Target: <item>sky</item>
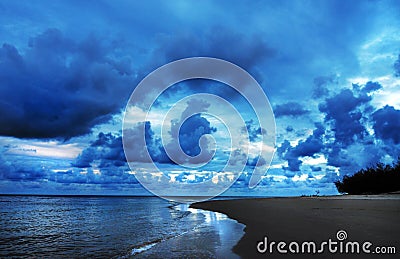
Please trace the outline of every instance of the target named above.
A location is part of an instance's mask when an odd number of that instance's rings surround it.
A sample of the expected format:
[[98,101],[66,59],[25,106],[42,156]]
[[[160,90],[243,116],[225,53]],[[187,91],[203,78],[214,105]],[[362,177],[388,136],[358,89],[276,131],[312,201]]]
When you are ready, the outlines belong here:
[[[400,5],[398,1],[209,1],[18,1],[0,0],[0,193],[41,194],[78,194],[145,195],[150,194],[138,181],[136,171],[149,165],[141,153],[145,147],[154,162],[172,182],[195,183],[214,179],[215,174],[221,171],[229,158],[241,159],[230,146],[229,131],[236,132],[232,140],[248,135],[246,147],[250,149],[243,171],[224,195],[254,196],[276,196],[322,194],[337,194],[334,182],[361,169],[379,163],[392,164],[400,155]],[[170,62],[189,57],[212,57],[232,62],[247,71],[261,86],[273,110],[276,126],[275,130],[261,127],[253,107],[239,93],[223,83],[204,79],[187,80],[173,85],[161,94],[154,103],[146,120],[141,120],[143,113],[139,105],[125,109],[136,86],[152,71]],[[253,169],[267,160],[253,151],[263,145],[262,135],[275,136],[274,155],[269,169],[255,189],[248,187]],[[208,97],[189,99],[185,97],[205,93],[222,97],[242,115],[242,123],[234,126],[233,116],[226,107],[215,106]],[[129,113],[130,132],[136,152],[128,166],[122,143],[124,116]],[[172,147],[172,151],[180,149],[188,156],[186,168],[170,158],[167,151],[178,141],[180,145]],[[232,174],[225,172],[217,181],[232,181]],[[149,180],[156,181],[161,176],[158,172],[149,172]],[[145,101],[158,87],[153,86],[142,96]],[[145,131],[145,142],[136,141],[140,130]],[[220,112],[225,121],[212,114],[211,110]]]

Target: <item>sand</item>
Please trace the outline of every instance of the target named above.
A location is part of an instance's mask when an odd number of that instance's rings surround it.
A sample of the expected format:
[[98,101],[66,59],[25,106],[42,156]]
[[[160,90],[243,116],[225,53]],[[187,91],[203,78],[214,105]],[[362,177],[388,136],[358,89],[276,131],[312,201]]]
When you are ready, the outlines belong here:
[[[209,201],[191,204],[192,207],[224,213],[233,219],[246,225],[244,237],[232,248],[234,252],[244,258],[385,258],[400,258],[400,195],[396,194],[389,195],[312,197],[270,198],[263,198],[228,200]],[[288,247],[293,240],[301,245],[305,241],[314,241],[319,249],[322,242],[330,240],[339,241],[336,235],[339,230],[344,230],[347,234],[347,238],[335,245],[339,252],[341,242],[345,248],[347,241],[358,241],[361,253],[347,253],[343,247],[343,253],[331,253],[326,244],[322,254],[299,253],[290,253]],[[272,254],[268,250],[263,253],[257,252],[257,245],[267,237],[267,243],[283,241],[287,244],[282,250],[286,250],[288,254],[282,254],[277,251],[276,246],[272,248]],[[395,247],[397,254],[379,254],[373,253],[377,246]],[[362,251],[362,245],[367,241],[373,244],[365,248],[372,253],[367,254]],[[264,242],[259,247],[262,251],[264,247]],[[296,250],[296,246],[292,245],[292,251]],[[352,252],[350,245],[348,251]]]

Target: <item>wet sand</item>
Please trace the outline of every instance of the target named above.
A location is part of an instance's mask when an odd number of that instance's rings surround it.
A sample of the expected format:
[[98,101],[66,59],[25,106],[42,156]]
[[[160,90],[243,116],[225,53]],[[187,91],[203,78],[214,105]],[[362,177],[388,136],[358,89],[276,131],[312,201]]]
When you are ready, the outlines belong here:
[[[244,237],[232,248],[234,252],[244,258],[400,258],[400,195],[396,194],[386,195],[342,196],[320,197],[261,198],[247,199],[210,201],[195,203],[190,206],[195,208],[214,211],[223,213],[236,220],[246,225]],[[290,242],[295,241],[299,243],[306,241],[314,241],[317,245],[317,250],[322,242],[330,240],[339,241],[336,235],[339,230],[345,230],[348,237],[339,243],[358,241],[360,245],[360,253],[331,253],[325,245],[323,254],[295,253],[280,254],[274,246],[271,254],[268,250],[263,254],[257,251],[257,244],[267,237],[267,243],[285,241],[287,250]],[[396,254],[380,254],[372,253],[376,246],[396,247]],[[363,253],[361,245],[368,240],[373,246],[367,247],[371,254]],[[261,245],[261,249],[265,246]]]

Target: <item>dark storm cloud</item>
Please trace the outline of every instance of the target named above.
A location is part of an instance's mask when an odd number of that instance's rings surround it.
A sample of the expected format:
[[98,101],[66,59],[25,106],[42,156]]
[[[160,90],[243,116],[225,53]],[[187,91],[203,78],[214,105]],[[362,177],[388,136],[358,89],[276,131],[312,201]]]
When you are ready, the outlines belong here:
[[7,165],[4,161],[0,161],[0,179],[3,180],[16,181],[21,182],[30,181],[34,182],[35,181],[40,181],[47,177],[47,172],[39,168],[26,168],[21,166],[11,165]]
[[300,104],[296,102],[289,102],[284,104],[278,105],[276,105],[274,109],[273,109],[275,117],[277,118],[285,116],[301,116],[309,113],[310,111],[306,109]]
[[210,127],[210,122],[199,114],[197,114],[188,118],[182,125],[179,132],[179,141],[181,146],[183,150],[187,155],[194,156],[200,154],[200,147],[199,145],[200,137],[205,134],[210,134],[216,131],[216,128]]
[[[251,74],[260,84],[263,80],[262,69],[264,62],[275,56],[275,52],[264,39],[264,35],[258,33],[254,34],[250,33],[246,34],[233,30],[228,26],[209,26],[200,31],[182,31],[172,34],[163,34],[158,36],[155,43],[156,47],[151,56],[151,60],[144,70],[149,73],[154,69],[167,63],[177,60],[190,57],[208,57],[219,58],[233,63],[241,67]],[[219,82],[202,79],[191,79],[174,85],[164,92],[164,97],[175,96],[185,94],[190,94],[200,92],[205,92],[215,94],[224,98],[230,101],[235,100],[245,103],[246,101],[236,90],[229,86]],[[157,103],[161,107],[164,103]]]
[[[2,89],[0,134],[31,138],[67,138],[88,133],[94,125],[108,121],[111,115],[119,111],[135,84],[125,79],[133,74],[129,58],[119,51],[114,52],[116,41],[107,42],[98,37],[90,36],[85,40],[81,41],[66,37],[56,30],[49,30],[31,40],[27,51],[19,50],[11,45],[4,45],[1,51],[1,69],[4,73],[0,83],[7,88]],[[303,56],[291,51],[293,41],[290,35],[281,42],[290,42],[290,47],[284,44],[278,45],[269,42],[266,35],[255,30],[247,34],[239,33],[229,21],[220,27],[207,20],[207,15],[196,17],[206,25],[204,32],[189,30],[190,26],[185,30],[174,30],[174,26],[168,25],[169,30],[165,33],[159,34],[151,26],[161,29],[161,24],[153,23],[147,29],[151,35],[157,35],[153,53],[153,65],[147,66],[149,72],[156,67],[170,61],[191,56],[213,56],[231,61],[246,69],[259,80],[263,77],[260,71],[262,62],[277,58],[272,66],[268,66],[268,80],[272,80],[271,86],[282,88],[273,78],[277,77],[282,78],[281,71],[288,75],[287,65],[289,61],[292,67],[306,67],[304,63],[322,65],[311,61],[321,57],[321,53],[336,57],[340,60],[352,60],[352,49],[345,47],[338,48],[345,39],[349,44],[359,38],[353,34],[353,26],[357,25],[357,31],[366,30],[366,17],[364,13],[368,11],[368,7],[355,4],[339,4],[334,2],[325,4],[318,4],[296,19],[301,19],[301,23],[289,22],[277,31],[274,26],[265,28],[270,38],[281,38],[283,31],[304,31],[296,24],[304,24],[316,8],[325,11],[324,19],[313,35],[298,33],[292,36],[304,43]],[[295,14],[299,12],[303,14],[304,9],[284,3],[281,7],[274,6],[275,13],[280,14],[288,8]],[[104,4],[96,8],[96,13],[107,14],[108,9],[104,9]],[[163,20],[172,17],[164,11],[158,10],[157,14],[163,13]],[[319,48],[313,43],[315,38],[327,44],[318,44]],[[232,8],[233,13],[239,12],[240,8]],[[14,94],[9,93],[8,89],[15,89]],[[227,8],[224,4],[215,8]],[[124,9],[124,15],[128,16],[128,12]],[[151,50],[142,50],[147,54]],[[339,50],[332,55],[332,50]],[[250,10],[256,6],[249,6]],[[336,16],[340,12],[340,19]],[[141,32],[146,30],[137,28]]]
[[243,68],[251,73],[258,80],[263,80],[258,67],[264,61],[272,57],[276,54],[276,50],[272,49],[264,39],[263,34],[246,35],[233,30],[228,27],[224,27],[214,26],[207,29],[202,32],[184,32],[177,35],[164,35],[159,37],[158,42],[158,48],[155,52],[154,61],[156,65],[161,65],[176,60],[184,58],[199,56],[213,57],[223,59],[231,62]]
[[372,118],[374,122],[373,126],[376,136],[381,139],[386,141],[391,140],[396,144],[400,144],[400,111],[391,106],[386,105],[386,106],[376,111],[372,114]]
[[[373,92],[377,91],[381,89],[382,89],[382,85],[378,82],[375,82],[369,81],[364,85],[362,85],[355,83],[352,84],[352,90],[353,94],[355,94],[359,96],[359,98],[366,100],[366,103],[370,101],[372,98],[372,96]],[[366,110],[364,111],[367,113],[371,112],[374,108],[372,106],[368,106]]]
[[277,150],[279,156],[288,161],[288,169],[291,171],[299,171],[302,163],[299,159],[301,157],[312,157],[316,154],[322,151],[324,147],[323,136],[325,132],[325,129],[321,123],[316,123],[315,125],[316,127],[313,132],[313,134],[308,137],[305,141],[301,141],[294,147],[291,146],[288,140],[285,140],[282,144]]
[[[323,146],[319,151],[327,157],[328,165],[338,167],[342,175],[351,174],[362,168],[373,165],[382,160],[382,158],[388,155],[393,158],[398,156],[399,148],[397,145],[400,141],[400,136],[398,132],[400,116],[399,111],[390,106],[386,106],[378,110],[371,105],[372,92],[383,89],[379,82],[368,82],[364,85],[353,84],[352,90],[348,89],[343,89],[338,93],[326,99],[319,106],[320,111],[324,113],[325,117],[324,120],[328,127],[319,135],[325,140]],[[291,147],[288,141],[284,142],[278,150],[279,155],[288,161],[290,170],[298,170],[301,163],[298,159],[299,154],[296,152],[299,146],[305,148],[303,155],[307,155],[307,148],[311,148],[311,154],[318,149],[318,145],[304,145],[308,142],[308,138],[305,142],[301,142],[295,147]],[[367,125],[372,125],[375,133],[369,133],[366,129]],[[379,143],[376,139],[379,138],[384,140],[385,144]],[[316,168],[310,168],[314,171]]]
[[110,133],[106,133],[101,132],[98,135],[96,140],[87,148],[82,151],[77,158],[73,165],[82,168],[91,167],[91,163],[95,160],[100,160],[99,167],[115,166],[119,167],[125,165],[126,160],[122,144],[122,136],[116,136]]
[[[163,145],[160,137],[155,134],[151,127],[150,121],[144,123],[139,123],[135,126],[125,130],[124,133],[125,140],[124,144],[127,149],[132,151],[127,152],[129,162],[152,162],[147,159],[146,152],[148,152],[153,162],[175,164],[168,156]],[[195,163],[201,163],[208,160],[211,151],[203,148],[207,146],[200,147],[200,139],[205,134],[211,134],[216,132],[216,128],[212,127],[209,121],[200,114],[196,114],[191,116],[184,121],[172,121],[171,132],[176,132],[178,135],[172,134],[172,142],[177,143],[178,139],[180,146],[185,154],[191,157],[196,157],[189,161]],[[119,134],[105,133],[100,132],[96,140],[80,153],[73,164],[73,166],[83,168],[91,167],[94,162],[101,168],[126,166],[126,160],[122,142],[122,138]],[[191,109],[197,108],[202,105],[206,108],[209,104],[199,101],[193,100],[188,103],[187,108],[183,111],[181,119],[191,112]],[[180,153],[176,150],[173,144],[170,151],[173,153]],[[140,138],[144,135],[140,134],[143,129],[145,133],[144,143]],[[201,150],[207,154],[198,156]]]
[[[118,167],[126,166],[126,159],[122,141],[122,137],[120,134],[106,133],[101,132],[98,135],[96,140],[91,143],[89,147],[85,148],[78,156],[73,164],[76,167],[83,168],[92,167],[94,162],[99,168]],[[125,135],[127,140],[125,143],[126,147],[136,151],[134,152],[130,152],[129,161],[132,162],[147,162],[146,157],[144,152],[148,152],[145,149],[146,147],[151,157],[155,162],[164,163],[173,163],[166,154],[160,139],[155,136],[149,121],[144,123],[138,123],[136,126],[126,130]],[[141,145],[142,141],[139,141],[140,133],[144,128],[145,132],[145,146]]]
[[0,49],[0,135],[11,136],[22,138],[54,138],[67,139],[72,137],[90,133],[93,126],[109,121],[114,114],[120,111],[132,89],[132,79],[129,58],[119,58],[115,51],[119,45],[92,35],[81,41],[70,39],[57,29],[50,29],[39,35],[32,37],[27,48],[22,51],[10,44],[5,43]]
[[[210,104],[203,100],[199,99],[193,99],[187,102],[187,106],[181,115],[181,119],[171,121],[171,129],[170,133],[173,140],[166,147],[171,151],[171,155],[175,158],[176,162],[181,163],[187,162],[194,163],[202,163],[210,160],[213,154],[213,150],[208,150],[208,140],[201,137],[206,134],[211,134],[217,131],[216,127],[212,127],[210,122],[206,118],[201,115],[201,112],[206,112]],[[185,154],[192,157],[187,161],[182,160],[182,156],[179,155],[180,151],[178,146],[174,145],[179,141],[180,146]]]
[[363,87],[361,91],[365,93],[368,93],[376,91],[382,88],[382,85],[377,82],[372,82],[370,81],[366,83],[364,87]]
[[31,182],[40,181],[47,177],[48,173],[47,171],[39,167],[25,166],[21,164],[21,160],[17,161],[11,161],[3,156],[3,152],[0,152],[0,180],[4,180],[22,182]]
[[[353,84],[352,90],[348,89],[344,89],[335,95],[328,98],[324,102],[319,105],[319,110],[325,114],[324,120],[329,126],[329,131],[327,131],[327,139],[331,139],[325,145],[323,152],[327,159],[329,165],[341,168],[341,173],[345,174],[353,172],[361,167],[378,161],[383,155],[379,152],[374,143],[373,138],[366,129],[366,123],[368,123],[369,115],[372,108],[370,102],[372,98],[368,94],[381,88],[380,84],[375,82],[369,82],[364,86]],[[356,158],[361,155],[347,152],[351,149],[363,151],[369,150],[372,152],[365,158]],[[361,144],[365,149],[359,149]]]
[[366,95],[361,95],[358,97],[354,96],[353,92],[349,89],[345,89],[333,97],[327,98],[325,102],[319,105],[319,111],[326,113],[325,120],[327,122],[331,122],[331,128],[334,132],[335,136],[335,141],[345,145],[349,145],[355,141],[355,138],[362,139],[366,132],[364,125],[362,123],[362,111],[358,108],[362,105],[368,103],[372,98]]

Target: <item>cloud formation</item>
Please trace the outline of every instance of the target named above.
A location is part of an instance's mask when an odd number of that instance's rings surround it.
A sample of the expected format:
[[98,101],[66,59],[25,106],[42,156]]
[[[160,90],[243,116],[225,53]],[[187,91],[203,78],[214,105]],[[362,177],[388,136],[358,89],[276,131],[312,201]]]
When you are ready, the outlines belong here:
[[30,39],[28,46],[23,52],[13,45],[4,43],[0,49],[0,135],[22,138],[52,138],[65,139],[90,133],[94,126],[107,122],[123,107],[132,88],[132,73],[129,60],[115,53],[116,46],[112,43],[92,35],[81,41],[66,37],[62,32],[56,29],[50,29]]
[[277,150],[278,154],[284,159],[288,161],[288,169],[291,171],[300,171],[300,167],[303,162],[298,158],[307,156],[312,158],[316,154],[322,151],[324,147],[323,136],[325,132],[325,129],[321,123],[316,123],[315,126],[316,127],[311,135],[304,141],[300,141],[297,145],[293,147],[288,140],[285,140]]
[[160,65],[179,59],[198,56],[209,57],[213,57],[223,59],[233,63],[243,68],[251,73],[257,80],[262,80],[261,74],[258,70],[258,66],[263,62],[276,54],[276,50],[270,47],[268,43],[263,39],[263,35],[258,33],[247,35],[231,29],[225,26],[213,26],[199,32],[185,32],[173,35],[164,35],[158,39],[158,47],[155,52],[154,61]]
[[115,166],[117,167],[125,165],[126,160],[124,152],[122,146],[122,136],[116,136],[111,133],[104,133],[102,132],[98,134],[96,141],[92,142],[90,146],[82,151],[76,159],[76,160],[72,165],[79,168],[84,168],[91,167],[92,162],[96,160],[100,161],[98,167],[104,168],[102,167]]
[[42,181],[47,175],[47,173],[43,170],[39,168],[35,168],[25,167],[18,163],[11,163],[10,161],[6,161],[3,157],[1,153],[0,154],[0,179],[3,180],[13,181],[20,182],[32,181],[33,182],[38,181]]
[[300,104],[296,102],[288,102],[288,103],[277,105],[274,108],[274,114],[276,118],[278,118],[284,116],[294,116],[292,117],[301,116],[309,113],[310,111],[306,109]]
[[[101,168],[113,166],[119,167],[127,165],[124,151],[124,147],[128,150],[127,154],[129,162],[143,162],[147,163],[154,162],[166,164],[187,163],[202,163],[207,161],[213,156],[213,150],[208,150],[208,140],[201,137],[207,134],[211,134],[217,131],[205,117],[198,113],[185,119],[192,109],[197,109],[201,106],[204,106],[204,112],[209,105],[205,102],[200,100],[192,100],[188,102],[186,109],[182,113],[180,120],[176,120],[172,121],[170,131],[171,141],[164,147],[160,136],[156,135],[153,130],[150,122],[138,123],[124,131],[125,142],[123,147],[121,134],[105,133],[101,132],[91,144],[80,153],[73,164],[73,166],[81,168],[91,167],[92,163],[96,162],[96,166]],[[169,149],[170,154],[179,158],[180,150],[189,156],[189,161],[173,161],[166,152],[165,148]],[[142,135],[143,130],[145,138],[141,139]],[[150,156],[151,160],[148,159],[147,152]],[[178,141],[181,146],[176,146]]]
[[[295,172],[301,170],[302,160],[299,158],[306,157],[313,157],[317,154],[322,155],[327,159],[327,166],[337,167],[343,175],[350,174],[363,167],[370,166],[380,161],[386,156],[390,156],[394,159],[398,155],[400,138],[398,131],[400,118],[399,111],[389,105],[379,109],[374,108],[371,103],[373,93],[383,88],[381,84],[377,82],[368,81],[363,85],[353,84],[351,89],[345,88],[336,93],[326,97],[319,105],[319,110],[323,113],[325,126],[320,123],[315,123],[315,128],[312,134],[304,140],[300,140],[297,145],[292,146],[288,140],[284,140],[277,150],[280,157],[287,161],[289,170]],[[314,173],[322,170],[321,166],[309,166]],[[323,78],[322,83],[324,84],[331,79]],[[385,145],[380,144],[378,139],[384,140]],[[289,132],[293,129],[289,127]]]
[[400,144],[400,111],[391,106],[386,105],[386,106],[376,111],[372,114],[372,118],[374,122],[373,128],[377,137],[383,140],[387,141],[391,140],[396,144]]
[[334,76],[317,76],[319,77],[315,77],[313,81],[314,85],[313,89],[313,93],[312,93],[314,98],[319,98],[324,97],[329,95],[329,90],[328,88],[329,84],[334,83]]
[[[127,173],[127,167],[118,167],[109,165],[100,169],[86,168],[88,169],[83,170],[79,168],[73,168],[66,170],[61,170],[53,171],[46,167],[41,167],[40,164],[43,161],[31,160],[29,165],[23,162],[19,156],[14,158],[7,156],[2,156],[0,153],[0,180],[9,185],[17,184],[19,187],[30,186],[34,183],[53,188],[55,186],[60,190],[64,187],[70,185],[79,184],[91,188],[90,185],[98,185],[104,187],[108,185],[116,187],[128,184],[133,188],[134,185],[138,183],[134,175]],[[41,186],[39,185],[33,188],[38,188]],[[28,189],[28,193],[33,191]]]
[[[5,41],[0,43],[0,133],[11,143],[17,138],[23,138],[27,141],[62,141],[85,148],[68,169],[52,162],[34,163],[29,159],[34,156],[22,146],[17,148],[24,151],[20,163],[6,154],[0,162],[0,184],[23,183],[28,187],[45,186],[46,181],[73,188],[75,184],[84,188],[91,184],[111,187],[135,182],[133,175],[128,174],[118,126],[120,113],[137,82],[154,69],[176,59],[194,56],[210,56],[228,60],[246,69],[261,85],[275,107],[278,130],[278,155],[273,163],[274,167],[260,184],[271,188],[264,193],[278,189],[284,194],[307,188],[329,188],[338,175],[351,174],[360,168],[379,161],[388,163],[400,153],[399,112],[397,88],[400,75],[400,57],[398,53],[400,4],[395,1],[324,1],[307,4],[290,1],[241,3],[200,1],[189,5],[159,1],[148,3],[120,2],[116,4],[100,1],[96,6],[84,5],[92,11],[87,14],[81,3],[45,1],[40,6],[17,1],[7,3],[7,8],[0,8],[0,33]],[[206,134],[221,137],[224,130],[216,131],[209,117],[197,113],[184,122],[177,116],[176,125],[182,122],[181,130],[171,141],[181,141],[184,154],[193,157],[204,151],[204,156],[192,159],[192,163],[204,161],[212,154],[208,139],[200,137]],[[142,121],[130,129],[132,161],[148,162],[144,152],[148,149],[153,160],[165,167],[176,166],[168,157],[158,135],[159,124]],[[205,80],[179,83],[164,93],[155,106],[158,111],[169,109],[176,100],[191,93],[213,93],[225,98],[241,111],[248,112],[245,101],[227,86]],[[255,122],[254,116],[244,117],[252,145],[256,145],[262,129],[251,124]],[[196,182],[202,177],[196,174],[194,179],[185,170],[176,177]],[[225,161],[229,151],[215,152],[216,161]],[[234,186],[242,188],[250,175],[242,175]],[[252,167],[263,158],[249,157],[246,167]],[[145,130],[145,140],[138,139],[138,130]],[[58,29],[49,29],[50,24]],[[281,169],[286,161],[288,166]]]
[[400,53],[398,57],[398,58],[393,65],[394,71],[396,77],[400,77]]
[[350,89],[343,89],[341,92],[334,96],[326,99],[325,102],[319,105],[319,110],[326,114],[325,121],[331,123],[331,127],[334,132],[336,142],[346,145],[352,143],[357,139],[362,139],[366,133],[365,128],[361,121],[363,116],[362,111],[358,108],[362,105],[368,103],[372,98],[364,94],[356,97]]
[[[216,127],[212,127],[209,121],[198,112],[206,112],[210,104],[202,100],[193,99],[187,102],[187,106],[183,112],[182,112],[180,120],[173,120],[171,126],[170,134],[172,138],[171,144],[167,144],[167,148],[171,148],[172,153],[177,153],[173,155],[180,160],[179,151],[180,151],[175,144],[179,141],[180,146],[185,154],[191,157],[188,161],[175,161],[178,163],[190,162],[191,163],[200,163],[208,161],[212,156],[213,152],[207,148],[209,143],[207,139],[201,137],[204,135],[213,133],[217,131]],[[200,140],[203,140],[202,144]]]
[[244,132],[246,129],[249,136],[249,140],[252,142],[254,142],[260,140],[260,137],[265,134],[267,133],[265,129],[262,128],[255,123],[253,119],[249,119],[251,120],[245,121],[246,126],[243,129]]

